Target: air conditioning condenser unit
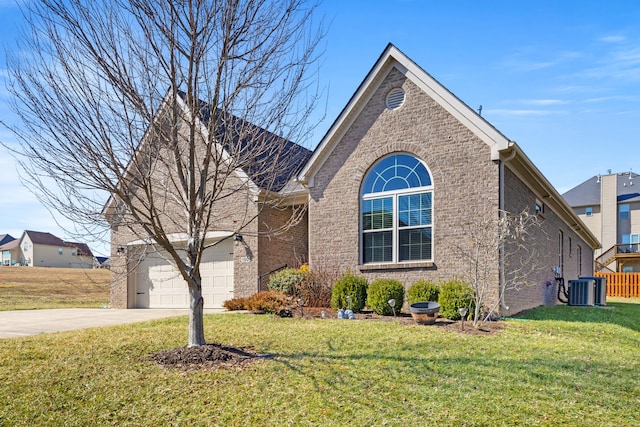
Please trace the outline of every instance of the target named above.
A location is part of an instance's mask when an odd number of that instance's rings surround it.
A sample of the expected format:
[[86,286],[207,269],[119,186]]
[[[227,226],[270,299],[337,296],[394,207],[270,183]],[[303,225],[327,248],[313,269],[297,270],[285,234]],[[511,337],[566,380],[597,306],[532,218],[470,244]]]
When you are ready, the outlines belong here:
[[595,280],[591,279],[578,279],[576,280],[569,280],[568,293],[568,304],[571,306],[594,306],[595,300]]

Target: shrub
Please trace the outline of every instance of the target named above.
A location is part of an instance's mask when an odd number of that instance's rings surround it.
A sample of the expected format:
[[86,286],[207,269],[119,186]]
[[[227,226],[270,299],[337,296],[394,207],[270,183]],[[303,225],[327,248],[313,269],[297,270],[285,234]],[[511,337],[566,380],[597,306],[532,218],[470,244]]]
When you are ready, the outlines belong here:
[[439,294],[440,290],[438,286],[433,282],[428,281],[424,280],[421,280],[414,283],[409,287],[407,297],[409,305],[418,302],[438,301]]
[[368,281],[364,277],[353,275],[349,270],[347,273],[337,280],[332,289],[331,302],[331,307],[336,310],[349,308],[348,307],[346,296],[352,296],[351,309],[354,312],[360,312],[364,307],[366,302]]
[[402,307],[404,300],[404,287],[399,281],[392,279],[375,279],[369,286],[367,292],[367,307],[378,314],[387,316],[394,314],[392,309],[388,302],[391,299],[396,299],[396,304],[395,309],[398,314]]
[[248,309],[247,304],[247,298],[241,297],[235,297],[231,299],[223,302],[223,307],[230,311],[243,310],[244,310]]
[[249,297],[246,304],[248,310],[255,312],[260,312],[278,314],[282,311],[290,308],[291,303],[289,298],[282,292],[274,290],[264,291],[255,294]]
[[306,275],[302,269],[286,268],[270,275],[269,280],[269,289],[272,290],[280,291],[289,296],[293,296],[297,294],[297,289]]
[[459,320],[461,317],[459,312],[459,308],[467,307],[470,314],[473,313],[474,307],[474,299],[473,290],[470,286],[463,282],[458,280],[452,280],[441,283],[439,297],[440,311],[440,315],[451,320]]
[[308,271],[299,285],[296,294],[304,301],[304,305],[308,307],[329,307],[331,302],[332,288],[333,283],[337,280],[338,276],[337,272],[314,268],[314,270]]

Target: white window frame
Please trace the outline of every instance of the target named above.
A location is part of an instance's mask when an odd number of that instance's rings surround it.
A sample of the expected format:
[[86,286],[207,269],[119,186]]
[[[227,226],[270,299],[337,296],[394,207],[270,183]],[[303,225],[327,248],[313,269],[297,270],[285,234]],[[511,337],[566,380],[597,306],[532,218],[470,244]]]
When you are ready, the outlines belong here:
[[[359,261],[360,265],[378,265],[389,264],[408,265],[427,262],[433,262],[435,250],[434,240],[435,220],[434,216],[435,208],[434,186],[431,172],[426,164],[415,155],[408,153],[396,152],[380,158],[372,166],[373,168],[386,157],[403,154],[413,157],[425,167],[431,181],[431,185],[425,186],[365,194],[359,193]],[[431,197],[431,221],[429,225],[423,225],[399,227],[398,222],[399,213],[398,209],[400,197],[421,194],[430,193]],[[431,231],[431,257],[427,259],[399,261],[400,247],[400,231],[414,229],[427,229],[428,227]],[[392,227],[370,230],[364,230],[362,205],[364,201],[369,200],[382,199],[385,198],[392,198]],[[364,262],[365,255],[364,240],[364,234],[391,231],[392,233],[392,261],[380,261]],[[370,169],[363,178],[362,184],[371,171]]]
[[[363,230],[362,209],[361,205],[360,210],[360,264],[365,264],[364,260],[364,234],[389,231],[392,232],[392,261],[368,262],[366,264],[384,264],[389,263],[400,264],[422,262],[432,262],[434,250],[433,239],[434,231],[433,210],[434,212],[433,186],[427,186],[425,187],[416,187],[408,189],[366,194],[360,198],[361,202],[367,200],[371,200],[388,198],[392,198],[392,227],[379,229],[367,230]],[[398,200],[402,196],[418,195],[427,193],[431,195],[431,223],[427,225],[408,226],[400,227],[398,223],[399,213],[399,204]],[[431,229],[431,258],[427,259],[399,261],[400,230],[410,230],[412,229]]]

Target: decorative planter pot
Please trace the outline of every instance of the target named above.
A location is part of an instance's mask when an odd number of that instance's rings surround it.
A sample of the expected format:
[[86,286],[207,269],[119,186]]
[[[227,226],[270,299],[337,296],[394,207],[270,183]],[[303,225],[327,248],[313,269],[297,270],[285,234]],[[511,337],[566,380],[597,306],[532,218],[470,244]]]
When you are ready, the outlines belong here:
[[436,302],[419,302],[411,304],[410,307],[411,314],[416,323],[420,324],[429,325],[434,324],[439,313],[440,304]]

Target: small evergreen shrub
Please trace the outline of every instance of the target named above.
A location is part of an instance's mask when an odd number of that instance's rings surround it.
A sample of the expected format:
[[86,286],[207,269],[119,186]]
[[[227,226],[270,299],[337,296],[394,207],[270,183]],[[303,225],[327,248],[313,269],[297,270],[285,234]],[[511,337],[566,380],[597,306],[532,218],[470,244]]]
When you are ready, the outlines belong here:
[[269,280],[269,289],[279,291],[289,296],[293,296],[297,294],[297,289],[304,279],[305,273],[302,269],[286,268],[270,275]]
[[367,290],[367,307],[378,314],[388,316],[394,314],[392,307],[387,303],[391,299],[396,299],[395,312],[399,313],[402,307],[404,300],[404,287],[398,280],[390,279],[375,279],[369,286]]
[[408,296],[407,294],[408,303],[411,304],[418,302],[427,302],[432,301],[436,302],[438,301],[440,289],[434,282],[423,280],[419,280],[411,285],[408,290]]
[[290,308],[291,305],[290,298],[282,292],[274,290],[264,291],[255,294],[247,298],[247,304],[246,302],[247,309],[253,312],[278,314],[282,311]]
[[331,307],[336,310],[349,308],[348,307],[346,296],[352,296],[351,309],[354,313],[359,312],[364,308],[366,302],[368,281],[364,277],[353,275],[349,270],[346,274],[337,280],[333,287],[331,297]]
[[223,303],[223,307],[230,311],[244,310],[248,309],[247,304],[247,298],[241,297],[236,297],[229,300],[224,301]]
[[469,309],[469,314],[472,314],[474,309],[474,298],[473,289],[467,284],[459,280],[449,280],[440,285],[439,301],[440,307],[440,316],[453,320],[457,320],[461,319],[459,308],[465,307]]

